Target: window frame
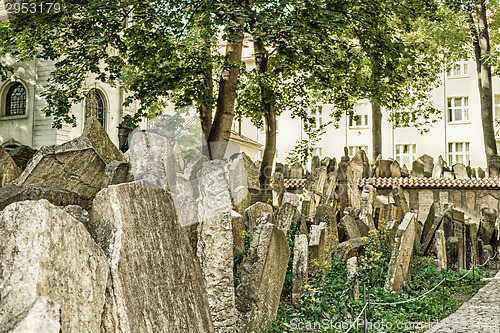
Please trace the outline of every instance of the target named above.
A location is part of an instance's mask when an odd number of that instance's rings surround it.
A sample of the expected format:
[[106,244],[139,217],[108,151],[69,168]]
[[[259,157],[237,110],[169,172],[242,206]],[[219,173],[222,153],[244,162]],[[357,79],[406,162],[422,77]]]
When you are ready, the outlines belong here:
[[[417,151],[416,144],[412,143],[397,143],[399,144],[395,144],[395,159],[401,166],[405,165],[409,168],[411,168],[412,164],[417,158]],[[409,150],[409,152],[404,154],[403,149],[406,145],[407,146]],[[405,158],[408,158],[408,165],[404,162]]]
[[[469,100],[469,96],[457,96],[453,97],[447,97],[447,123],[452,124],[457,124],[470,123]],[[456,112],[460,109],[462,119],[456,121]],[[455,103],[460,99],[462,106],[457,107]]]
[[[348,125],[349,129],[364,129],[369,128],[369,113],[368,109],[370,105],[370,103],[363,102],[359,102],[355,104],[353,114],[349,116]],[[359,120],[360,124],[358,125],[357,123]],[[353,118],[357,118],[356,120]]]
[[[19,80],[6,83],[0,90],[0,120],[12,120],[29,118],[29,115],[31,107],[29,101],[30,92],[25,83]],[[25,98],[25,109],[24,114],[11,115],[7,115],[7,99],[10,92],[12,88],[16,86],[19,85],[24,88]]]
[[309,108],[309,113],[308,111],[309,116],[314,118],[314,122],[311,126],[312,129],[317,129],[321,126],[323,125],[323,105],[316,105],[314,106]]
[[469,71],[470,70],[469,65],[467,60],[461,60],[452,64],[452,66],[446,73],[447,78],[459,78],[468,77],[470,76]]
[[[461,163],[467,166],[470,161],[470,142],[462,141],[460,142],[448,142],[448,162],[451,167],[457,163]],[[458,152],[457,151],[458,144],[462,144],[463,146],[462,151]],[[457,161],[457,156],[461,156],[462,157],[462,161]]]
[[[86,122],[89,117],[93,114],[87,115],[87,109],[88,103],[87,105],[90,95],[90,94],[94,92],[100,99],[102,102],[102,120],[103,120],[101,124],[102,126],[105,130],[107,133],[107,127],[108,123],[107,119],[109,111],[108,102],[106,96],[106,95],[103,90],[97,87],[93,88],[91,88],[85,97],[84,102],[84,106],[83,110],[84,116],[84,122]],[[96,119],[99,121],[99,118]]]
[[367,155],[368,155],[368,146],[348,146],[348,148],[349,158],[353,158],[358,151],[363,150],[364,150]]

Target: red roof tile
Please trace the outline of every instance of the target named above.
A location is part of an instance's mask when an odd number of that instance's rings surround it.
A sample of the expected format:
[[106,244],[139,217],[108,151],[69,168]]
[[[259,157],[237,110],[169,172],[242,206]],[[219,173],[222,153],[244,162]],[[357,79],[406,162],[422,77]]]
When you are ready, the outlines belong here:
[[[404,188],[481,188],[500,188],[500,179],[496,178],[483,178],[461,179],[428,178],[371,178],[374,188],[392,188],[393,184],[399,183]],[[358,186],[361,187],[368,184],[369,179],[358,179]]]

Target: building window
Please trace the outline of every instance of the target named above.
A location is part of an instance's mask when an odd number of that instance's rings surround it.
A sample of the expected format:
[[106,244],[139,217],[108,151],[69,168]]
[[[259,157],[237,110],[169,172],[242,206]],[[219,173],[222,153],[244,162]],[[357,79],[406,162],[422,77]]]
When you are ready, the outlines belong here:
[[470,146],[469,142],[456,142],[454,143],[449,143],[448,146],[448,151],[449,165],[451,166],[457,163],[461,163],[467,165],[469,165],[468,164],[470,160],[470,156],[469,152],[470,150]]
[[396,159],[401,166],[405,164],[409,168],[415,160],[416,158],[416,144],[398,144],[395,146],[396,154]]
[[358,151],[363,150],[368,154],[368,146],[349,146],[349,156],[350,158],[354,157],[354,156]]
[[316,129],[323,125],[323,118],[322,120],[323,112],[323,107],[320,105],[313,107],[310,110],[310,115],[313,119],[312,129]]
[[495,120],[500,121],[500,95],[495,95]]
[[104,96],[100,91],[96,89],[92,89],[88,94],[85,100],[85,120],[92,116],[96,118],[100,122],[103,127],[105,127],[105,118],[106,108]]
[[349,127],[353,128],[362,127],[368,127],[368,113],[370,108],[370,104],[368,103],[357,103],[354,108],[354,114],[349,117]]
[[447,72],[447,76],[449,77],[458,76],[467,76],[468,74],[468,64],[466,61],[462,60],[454,64],[453,65],[451,69]]
[[10,87],[7,92],[6,96],[5,105],[6,105],[5,114],[7,116],[11,116],[26,115],[26,90],[21,83],[16,83]]
[[448,99],[448,122],[461,122],[468,121],[469,119],[468,97],[453,97]]

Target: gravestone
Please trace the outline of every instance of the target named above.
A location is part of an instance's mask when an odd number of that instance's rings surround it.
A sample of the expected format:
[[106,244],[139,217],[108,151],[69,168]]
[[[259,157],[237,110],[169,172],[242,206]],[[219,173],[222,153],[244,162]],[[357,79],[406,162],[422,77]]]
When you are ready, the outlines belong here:
[[[352,257],[348,259],[347,259],[346,263],[347,279],[350,280],[356,275],[358,268],[357,261],[357,257]],[[353,288],[354,296],[354,300],[358,301],[360,296],[359,285],[359,280],[357,280]]]
[[328,235],[327,234],[327,228],[326,223],[321,223],[318,225],[311,225],[309,237],[310,237],[309,244],[309,262],[311,263],[314,261],[319,265],[327,259],[326,254],[327,249],[326,244]]
[[417,220],[422,222],[426,220],[428,214],[432,204],[434,203],[434,195],[432,190],[420,190],[418,193],[418,213]]
[[261,202],[257,202],[245,210],[243,216],[244,216],[245,226],[250,235],[251,232],[255,227],[258,223],[258,219],[261,214],[265,213],[271,215],[271,221],[269,222],[274,224],[274,217],[273,208],[271,205]]
[[259,174],[258,170],[253,162],[249,156],[244,153],[238,153],[231,156],[230,160],[229,173],[229,184],[232,191],[240,186],[244,186],[248,188],[251,193],[253,189],[257,191],[260,189]]
[[282,203],[283,195],[286,190],[285,186],[284,185],[284,178],[282,173],[276,172],[275,173],[273,177],[273,185],[272,187],[273,191],[273,195],[274,205],[278,206],[278,207],[282,205]]
[[434,240],[436,251],[436,255],[438,262],[438,266],[440,270],[446,269],[447,267],[447,260],[446,243],[444,235],[444,232],[441,230],[436,230]]
[[446,163],[440,154],[438,157],[438,160],[434,166],[432,174],[432,178],[442,178]]
[[480,167],[478,167],[477,170],[477,177],[480,178],[485,178],[486,176],[485,171]]
[[393,248],[385,285],[385,289],[391,289],[399,293],[402,289],[403,282],[409,277],[410,266],[413,255],[415,240],[417,234],[416,217],[414,213],[407,213],[398,228],[395,239],[395,243]]
[[185,167],[186,167],[186,163],[180,146],[178,142],[179,141],[175,141],[173,145],[173,150],[175,161],[175,168],[177,173],[184,173]]
[[406,178],[410,176],[410,172],[408,170],[406,165],[403,165],[401,169],[401,177]]
[[15,162],[10,155],[6,154],[6,155],[0,158],[0,187],[4,186],[9,183],[13,182],[16,178],[20,176],[22,172],[21,168],[18,167]]
[[[83,224],[61,208],[53,205],[45,200],[17,202],[8,206],[0,214],[0,331],[5,332],[17,331],[24,332],[21,328],[27,324],[26,314],[33,317],[39,311],[46,312],[46,325],[53,325],[58,318],[51,313],[60,305],[60,333],[85,332],[99,332],[102,312],[105,306],[105,293],[109,270],[106,258]],[[39,309],[43,302],[39,297],[47,297],[58,305],[51,304],[46,298],[44,309]]]
[[250,207],[251,203],[252,200],[251,195],[247,187],[245,186],[239,186],[231,192],[232,199],[233,205],[233,209],[238,213],[243,215],[245,210],[249,207]]
[[405,214],[409,212],[409,207],[405,196],[403,190],[398,182],[393,185],[392,192],[395,203],[402,211],[404,215]]
[[449,171],[444,171],[443,174],[443,178],[446,179],[455,179],[455,176],[453,172]]
[[[102,329],[106,332],[122,330],[132,332],[178,332],[184,330],[202,332],[214,332],[207,295],[212,295],[213,286],[207,277],[204,282],[202,271],[195,254],[192,250],[188,236],[178,221],[174,203],[170,193],[153,187],[141,181],[114,185],[102,190],[96,195],[90,214],[88,228],[92,236],[103,250],[109,263],[111,276],[106,293],[106,303],[102,318]],[[202,215],[203,226],[201,226],[198,248],[204,248],[198,254],[204,265],[209,265],[210,240],[217,242],[227,241],[220,230],[221,221],[216,221],[217,215],[211,219]],[[231,279],[228,283],[232,284],[232,233],[229,219],[227,224],[229,240],[223,244],[229,253]],[[222,286],[225,281],[217,266],[213,264],[210,268],[210,273]],[[219,228],[214,227],[210,231],[210,237],[204,237],[209,222],[218,223]],[[217,263],[224,263],[224,253],[222,249],[217,254]],[[215,194],[217,186],[212,186],[211,194]],[[222,292],[218,296],[218,300],[224,299]],[[230,312],[226,311],[225,318],[230,318]],[[199,205],[206,210],[207,206]],[[214,198],[213,201],[222,201]]]
[[293,260],[292,273],[292,280],[293,284],[292,289],[292,302],[296,309],[300,308],[301,303],[301,299],[304,289],[304,285],[307,281],[308,269],[308,262],[309,258],[308,251],[308,243],[307,236],[303,234],[295,235],[294,246]]
[[104,188],[109,186],[127,182],[129,181],[128,176],[129,176],[130,164],[127,162],[123,162],[115,160],[105,166],[104,174],[104,178],[102,183],[101,188]]
[[331,247],[335,249],[338,245],[339,241],[339,237],[338,233],[336,213],[334,209],[330,205],[322,204],[317,207],[316,212],[316,223],[326,223],[327,229],[328,239],[326,240],[327,244],[327,248]]
[[364,248],[367,242],[368,238],[366,237],[357,237],[344,242],[340,243],[335,252],[335,259],[339,259],[346,260],[352,257],[356,256],[358,257],[364,255]]
[[356,179],[365,178],[369,178],[370,174],[370,166],[368,158],[365,151],[363,150],[359,150],[354,156],[350,162],[350,165],[353,172],[353,178]]
[[327,172],[330,173],[335,172],[337,168],[337,164],[335,156],[333,159],[331,159],[327,167]]
[[299,214],[296,206],[293,205],[289,202],[285,202],[279,209],[276,220],[276,224],[280,230],[287,234],[293,224],[296,223],[299,216]]
[[432,157],[428,155],[425,154],[419,157],[419,158],[424,164],[424,173],[423,171],[424,177],[428,178],[432,177],[433,169],[434,165],[434,161]]
[[234,253],[244,252],[245,248],[245,239],[244,235],[245,229],[243,216],[232,209],[231,214],[231,220],[233,239],[233,243]]
[[363,237],[368,237],[369,227],[350,211],[350,213],[344,215],[340,221],[339,230],[342,234],[339,234],[339,240],[349,240],[354,238]]
[[480,224],[478,232],[478,237],[482,240],[484,245],[490,244],[493,234],[495,230],[495,226],[497,219],[497,213],[496,209],[490,208],[482,208],[480,212],[481,216]]
[[195,180],[199,171],[200,171],[204,163],[208,161],[209,160],[206,156],[202,155],[199,155],[191,160],[186,166],[184,170],[184,172],[185,178],[191,181]]
[[477,250],[478,252],[477,245],[477,227],[476,223],[465,223],[465,238],[466,236],[465,243],[466,245],[465,249],[466,253],[465,255],[466,269],[471,269],[473,265],[477,264]]
[[304,178],[304,170],[301,164],[297,162],[290,166],[290,178],[293,179],[300,179]]
[[425,165],[423,161],[419,158],[417,158],[414,162],[413,160],[412,167],[411,176],[414,178],[420,178],[424,177],[424,171]]
[[448,269],[455,271],[459,271],[459,239],[455,237],[451,236],[446,239],[447,264]]
[[319,156],[315,155],[312,157],[311,164],[311,172],[315,170],[315,169],[320,167],[321,165],[320,159]]
[[[20,169],[23,170],[26,168],[27,164],[37,151],[37,150],[31,148],[31,147],[24,145],[22,145],[10,151],[9,154]],[[0,153],[0,158],[3,157]]]
[[458,164],[453,165],[453,171],[456,179],[468,179],[470,178],[467,172],[466,166],[461,163],[456,163]]
[[236,288],[237,328],[231,332],[242,332],[249,333],[265,329],[276,317],[277,313],[290,255],[290,250],[284,233],[273,224],[269,223],[263,223],[256,226],[247,257],[243,264],[241,274],[241,282]]
[[401,168],[399,164],[395,159],[391,164],[390,168],[391,172],[391,177],[396,178],[398,178],[402,176]]
[[443,215],[441,215],[435,210],[434,206],[430,206],[432,207],[426,220],[424,226],[422,233],[421,244],[421,251],[425,253],[428,249],[435,234],[441,224],[443,220]]

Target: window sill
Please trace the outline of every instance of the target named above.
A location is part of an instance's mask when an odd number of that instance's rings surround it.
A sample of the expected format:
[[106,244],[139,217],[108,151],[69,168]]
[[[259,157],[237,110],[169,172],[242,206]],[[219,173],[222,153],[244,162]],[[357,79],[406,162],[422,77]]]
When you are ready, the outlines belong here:
[[449,125],[464,125],[471,124],[471,122],[469,121],[451,121],[453,122],[448,122]]
[[5,121],[16,120],[25,119],[29,118],[29,115],[27,114],[23,115],[7,116],[0,116],[0,121]]
[[349,129],[352,130],[367,129],[369,129],[369,126],[349,126]]
[[468,75],[455,75],[447,76],[448,79],[457,79],[470,78],[470,75],[466,74]]

